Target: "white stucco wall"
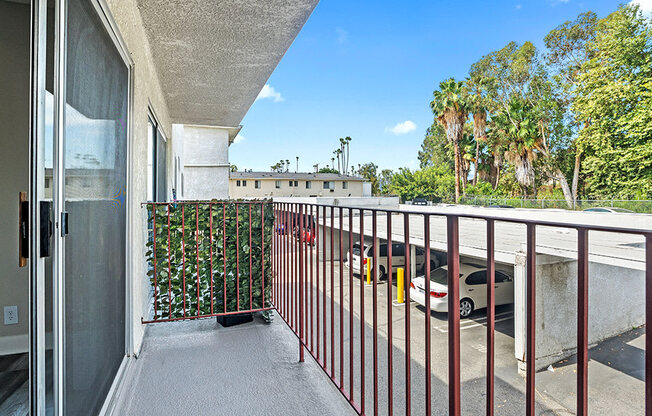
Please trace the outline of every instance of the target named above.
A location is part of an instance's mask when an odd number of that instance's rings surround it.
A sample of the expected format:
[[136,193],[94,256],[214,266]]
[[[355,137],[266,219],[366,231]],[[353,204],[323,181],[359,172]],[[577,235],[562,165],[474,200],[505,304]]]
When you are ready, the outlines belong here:
[[139,352],[141,346],[145,327],[141,322],[141,317],[147,317],[148,313],[150,285],[146,276],[145,245],[147,237],[147,212],[141,205],[147,198],[147,131],[148,109],[151,105],[167,138],[171,138],[171,126],[167,107],[153,61],[151,50],[146,36],[136,0],[107,0],[108,5],[134,64],[133,71],[133,100],[132,133],[130,145],[130,153],[129,180],[127,197],[130,205],[128,243],[131,249],[128,259],[131,276],[130,305],[133,312],[131,323],[132,330],[131,351]]
[[199,200],[222,199],[229,198],[229,175],[230,167],[228,159],[229,135],[228,129],[218,127],[202,126],[190,126],[186,125],[183,129],[184,181],[184,191],[183,200]]
[[[541,369],[575,353],[577,348],[577,296],[578,292],[577,261],[538,254],[536,272],[536,368]],[[645,276],[643,271],[630,269],[623,267],[589,262],[589,344],[591,345],[624,332],[645,323]],[[515,270],[515,352],[518,359],[524,362],[526,321],[525,307],[526,303],[526,280],[524,256],[518,255]]]
[[[323,188],[323,180],[310,180],[311,188],[306,188],[306,179],[297,180],[298,186],[289,187],[289,178],[279,179],[281,187],[277,189],[275,185],[277,179],[271,178],[253,179],[231,178],[229,181],[229,195],[231,199],[282,197],[363,197],[363,187],[361,181],[345,180],[334,180],[334,189],[332,190]],[[246,180],[247,186],[237,186],[237,181]],[[260,180],[260,188],[256,190],[255,185],[256,180]],[[343,182],[347,182],[347,188],[344,189]]]

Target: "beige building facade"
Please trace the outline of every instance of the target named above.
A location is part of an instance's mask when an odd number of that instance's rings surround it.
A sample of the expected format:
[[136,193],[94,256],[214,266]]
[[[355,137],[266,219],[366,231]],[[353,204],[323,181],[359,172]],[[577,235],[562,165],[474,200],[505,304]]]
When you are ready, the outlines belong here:
[[229,198],[235,199],[282,197],[364,197],[364,178],[330,173],[252,172],[231,172],[229,182]]

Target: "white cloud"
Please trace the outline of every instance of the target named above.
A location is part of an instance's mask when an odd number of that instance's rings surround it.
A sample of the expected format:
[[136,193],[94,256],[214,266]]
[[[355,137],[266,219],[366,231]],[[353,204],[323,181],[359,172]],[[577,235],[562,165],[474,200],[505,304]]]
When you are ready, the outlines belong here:
[[347,31],[344,29],[339,27],[335,29],[337,34],[337,42],[340,44],[344,44],[348,39],[348,31]]
[[652,13],[652,0],[633,0],[628,4],[633,5],[638,5],[643,13]]
[[275,102],[279,102],[284,100],[280,92],[276,91],[273,87],[268,84],[265,84],[263,88],[261,90],[256,99],[256,100],[263,99],[267,99],[267,98],[271,99]]
[[395,126],[386,128],[386,131],[390,132],[396,135],[399,135],[406,134],[415,130],[417,126],[414,122],[410,120],[406,120],[406,121],[396,124]]
[[520,10],[522,8],[522,4],[518,4],[514,7],[518,10]]
[[233,142],[234,144],[239,143],[247,139],[243,136],[244,135],[239,134],[234,138]]

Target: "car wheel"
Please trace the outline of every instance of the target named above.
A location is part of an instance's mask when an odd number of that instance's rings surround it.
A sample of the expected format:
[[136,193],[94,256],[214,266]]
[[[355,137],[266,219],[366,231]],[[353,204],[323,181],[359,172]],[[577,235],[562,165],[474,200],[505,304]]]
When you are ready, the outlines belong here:
[[465,298],[461,300],[460,301],[460,317],[465,318],[469,317],[473,312],[474,308],[474,305],[471,299]]
[[384,267],[382,266],[380,266],[379,271],[379,277],[378,275],[379,280],[386,280],[387,278],[386,271]]

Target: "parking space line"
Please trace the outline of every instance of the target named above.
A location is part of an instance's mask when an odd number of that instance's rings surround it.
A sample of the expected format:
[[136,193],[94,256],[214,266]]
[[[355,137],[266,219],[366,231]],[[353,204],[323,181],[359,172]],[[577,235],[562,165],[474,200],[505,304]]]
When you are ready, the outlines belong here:
[[[470,325],[468,325],[460,326],[460,330],[464,330],[484,325],[485,324],[481,322],[477,322]],[[449,332],[448,331],[448,327],[447,326],[443,326],[441,327],[433,327],[440,332],[445,333]],[[511,315],[504,318],[495,320],[495,324],[496,323],[513,319],[513,315],[512,317]],[[476,322],[474,321],[464,321],[467,322]]]

